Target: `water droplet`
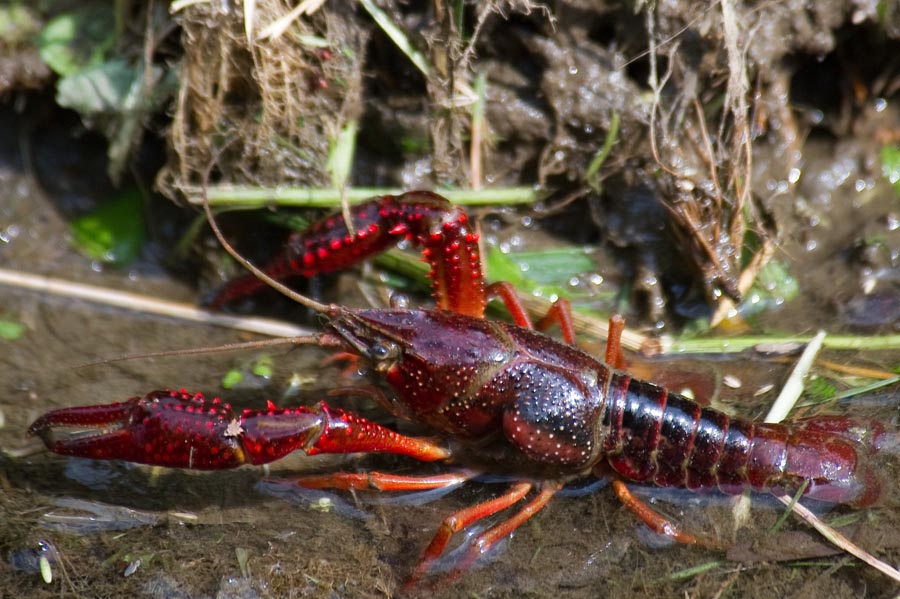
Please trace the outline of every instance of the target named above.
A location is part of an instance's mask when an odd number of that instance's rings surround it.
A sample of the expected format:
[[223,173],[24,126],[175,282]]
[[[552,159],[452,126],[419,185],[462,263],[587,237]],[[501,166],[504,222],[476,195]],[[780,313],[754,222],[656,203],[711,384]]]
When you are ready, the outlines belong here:
[[400,293],[395,293],[391,295],[390,302],[391,308],[396,309],[405,309],[409,308],[410,302],[409,298],[406,294]]

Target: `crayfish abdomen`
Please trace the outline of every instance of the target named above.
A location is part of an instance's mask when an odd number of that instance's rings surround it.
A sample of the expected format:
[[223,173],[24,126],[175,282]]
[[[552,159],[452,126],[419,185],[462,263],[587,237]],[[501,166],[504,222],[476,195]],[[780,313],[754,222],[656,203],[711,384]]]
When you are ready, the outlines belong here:
[[804,486],[804,495],[811,499],[862,506],[871,504],[880,496],[881,480],[870,462],[885,428],[876,421],[862,423],[846,417],[818,417],[786,424],[768,424],[733,418],[648,382],[633,379],[626,374],[617,372],[613,377],[604,418],[606,459],[613,469],[627,479],[667,487],[682,487],[699,491],[717,489],[728,494],[740,494],[749,488],[761,492],[793,493]]

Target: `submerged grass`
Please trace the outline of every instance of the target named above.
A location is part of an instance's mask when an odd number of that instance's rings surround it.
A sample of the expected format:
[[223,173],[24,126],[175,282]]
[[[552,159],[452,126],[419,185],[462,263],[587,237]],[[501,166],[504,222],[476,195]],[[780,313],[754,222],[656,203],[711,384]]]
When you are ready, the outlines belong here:
[[688,568],[674,572],[668,576],[665,580],[684,580],[695,577],[706,572],[713,570],[722,566],[725,562],[718,560],[713,560]]

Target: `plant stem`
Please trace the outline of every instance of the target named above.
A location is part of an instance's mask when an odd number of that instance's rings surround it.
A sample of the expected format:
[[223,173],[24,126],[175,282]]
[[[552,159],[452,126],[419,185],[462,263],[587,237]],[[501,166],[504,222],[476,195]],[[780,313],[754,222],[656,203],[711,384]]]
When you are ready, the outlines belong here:
[[[207,188],[210,206],[238,205],[248,208],[256,208],[268,206],[317,207],[337,207],[341,205],[341,194],[339,190],[330,188],[320,188],[286,187],[268,188],[253,186],[243,186],[222,185]],[[519,204],[535,203],[538,199],[538,193],[532,187],[508,187],[477,190],[437,190],[440,194],[448,198],[452,203],[462,205]],[[346,190],[346,199],[351,204],[360,203],[375,196],[399,194],[404,190],[387,188],[354,188]],[[188,187],[183,190],[191,204],[202,204],[200,189],[196,187]]]
[[[666,349],[668,353],[730,353],[743,351],[762,345],[771,346],[799,344],[805,344],[812,340],[813,336],[809,335],[798,335],[794,336],[773,336],[731,337],[692,339],[673,341]],[[829,335],[824,342],[824,347],[833,350],[885,350],[900,349],[900,335],[868,336],[838,335]]]

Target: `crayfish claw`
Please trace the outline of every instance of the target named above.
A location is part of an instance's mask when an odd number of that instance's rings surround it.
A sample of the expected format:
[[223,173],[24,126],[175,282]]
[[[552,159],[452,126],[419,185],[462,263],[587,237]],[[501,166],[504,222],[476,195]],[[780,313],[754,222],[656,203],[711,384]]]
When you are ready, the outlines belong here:
[[190,394],[183,391],[153,391],[142,397],[134,397],[124,402],[101,405],[66,408],[45,414],[31,425],[29,433],[39,437],[50,451],[64,455],[96,459],[114,459],[161,466],[200,469],[217,469],[235,467],[245,462],[240,440],[230,433],[236,418],[230,407],[215,400],[205,400],[201,394]]
[[116,458],[106,452],[118,443],[118,439],[127,432],[136,403],[140,398],[136,397],[124,402],[102,405],[73,407],[56,410],[43,415],[29,427],[28,433],[41,439],[47,448],[56,453],[81,457],[101,458]]

